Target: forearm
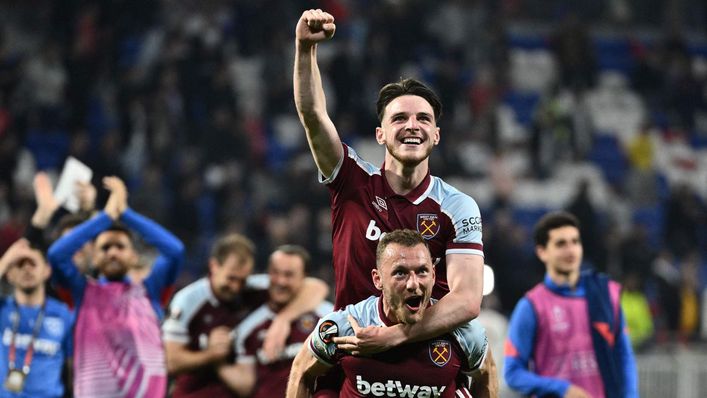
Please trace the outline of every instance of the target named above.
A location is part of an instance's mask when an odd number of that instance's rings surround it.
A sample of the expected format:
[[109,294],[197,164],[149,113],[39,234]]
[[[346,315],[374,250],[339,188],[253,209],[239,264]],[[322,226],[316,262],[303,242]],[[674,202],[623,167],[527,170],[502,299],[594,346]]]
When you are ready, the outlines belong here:
[[302,288],[295,297],[283,310],[279,312],[277,316],[286,321],[291,322],[308,312],[315,310],[327,296],[330,288],[322,280],[311,277],[306,278]]
[[109,228],[113,222],[105,212],[99,212],[97,216],[79,225],[70,232],[52,244],[48,251],[48,258],[52,266],[65,263],[69,261],[76,251],[78,251],[86,242],[90,241],[103,231]]
[[177,343],[169,342],[164,343],[166,347],[165,351],[167,370],[169,374],[173,376],[184,373],[215,364],[219,360],[208,350],[192,351]]
[[317,45],[296,44],[296,51],[293,83],[294,89],[295,103],[300,120],[304,127],[309,146],[319,170],[327,177],[331,175],[343,154],[343,150],[339,136],[333,123],[327,114],[326,99],[316,57]]
[[525,395],[550,396],[557,396],[562,397],[570,386],[569,382],[565,380],[540,376],[528,370],[528,364],[517,358],[505,357],[505,366],[504,377],[509,387]]
[[296,45],[293,86],[294,86],[295,105],[302,122],[307,126],[310,119],[315,118],[318,113],[326,113],[326,99],[324,94],[321,76],[317,62],[317,44],[307,45],[297,43]]
[[233,365],[226,365],[218,367],[218,374],[222,381],[234,392],[241,397],[246,397],[251,395],[256,381],[256,377],[255,364],[237,364]]
[[161,254],[172,259],[180,260],[184,254],[184,245],[176,236],[157,223],[128,208],[120,215],[120,220],[129,227],[134,230],[148,243],[152,245],[159,250]]

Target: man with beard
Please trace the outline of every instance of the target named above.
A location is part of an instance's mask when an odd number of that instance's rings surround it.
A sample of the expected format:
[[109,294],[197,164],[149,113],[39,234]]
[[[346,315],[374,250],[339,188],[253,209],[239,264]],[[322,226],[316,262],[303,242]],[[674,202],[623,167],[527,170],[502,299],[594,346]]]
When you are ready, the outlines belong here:
[[425,313],[437,303],[431,297],[435,277],[435,268],[424,238],[417,232],[410,230],[396,230],[385,235],[378,244],[376,255],[376,267],[371,272],[373,284],[383,294],[371,297],[326,316],[320,320],[314,332],[310,335],[308,347],[303,347],[293,364],[287,391],[287,398],[311,397],[314,379],[336,363],[342,368],[344,380],[340,391],[335,394],[317,396],[359,397],[382,396],[470,397],[465,376],[471,374],[473,381],[472,392],[475,397],[496,397],[498,388],[495,365],[487,341],[484,329],[475,319],[454,330],[422,341],[401,345],[390,350],[367,357],[350,355],[343,351],[352,347],[337,348],[333,339],[339,336],[353,336],[360,327],[381,327],[399,324],[412,325],[422,320]]
[[518,303],[511,316],[508,336],[505,346],[505,364],[504,375],[509,386],[520,393],[539,397],[592,398],[614,397],[629,398],[638,397],[636,365],[619,301],[621,287],[605,275],[590,271],[580,273],[583,251],[577,218],[565,212],[554,212],[546,215],[535,225],[534,234],[537,256],[545,264],[546,274],[544,281],[533,288]]
[[431,296],[441,301],[427,312],[423,319],[413,324],[398,323],[395,327],[365,328],[346,342],[356,345],[357,350],[364,353],[378,352],[409,341],[417,341],[448,332],[478,316],[482,295],[483,266],[482,227],[478,205],[472,198],[429,173],[429,157],[432,150],[440,141],[440,130],[437,123],[441,115],[442,105],[437,95],[429,87],[411,78],[384,86],[380,91],[376,106],[380,124],[375,133],[376,141],[386,149],[384,165],[377,167],[361,159],[353,149],[342,143],[336,128],[326,111],[326,100],[317,61],[317,45],[335,35],[334,16],[320,10],[308,10],[303,13],[296,27],[296,46],[294,70],[294,94],[296,107],[322,181],[329,188],[332,211],[333,235],[333,261],[336,286],[335,307],[340,309],[377,293],[368,273],[376,265],[375,254],[377,241],[387,232],[403,228],[416,229],[427,241],[438,276]]
[[62,397],[65,389],[62,380],[62,371],[66,360],[72,355],[72,328],[74,317],[66,305],[46,295],[45,284],[51,274],[51,268],[46,262],[42,252],[31,247],[27,240],[21,239],[13,244],[0,259],[0,278],[6,275],[14,289],[12,297],[0,297],[0,326],[3,338],[0,347],[0,376],[2,381],[0,397]]
[[[169,374],[177,378],[172,396],[176,398],[193,397],[216,398],[233,396],[226,382],[219,378],[219,368],[234,363],[233,330],[243,318],[268,300],[268,279],[266,275],[250,275],[254,266],[255,245],[247,237],[237,234],[230,234],[221,238],[214,244],[209,261],[209,275],[190,284],[176,294],[169,307],[169,315],[162,327]],[[323,281],[313,278],[303,278],[301,287],[292,298],[270,319],[265,340],[280,339],[274,345],[284,347],[292,322],[317,307],[328,293],[328,288]],[[271,358],[265,353],[264,358]]]
[[[50,246],[48,257],[61,285],[70,290],[77,309],[76,343],[74,359],[74,394],[78,397],[112,396],[117,397],[160,397],[165,395],[167,378],[159,326],[162,315],[160,298],[170,290],[183,263],[184,247],[181,241],[162,227],[128,208],[127,191],[123,182],[115,177],[105,177],[103,182],[110,195],[103,212],[76,227]],[[159,252],[148,276],[140,282],[132,281],[127,275],[139,258],[132,239],[132,230],[140,235],[144,241],[154,246]],[[93,263],[101,275],[97,280],[80,273],[72,260],[73,254],[92,238],[94,240]]]
[[300,349],[320,318],[333,310],[333,305],[328,302],[321,303],[315,310],[303,314],[291,322],[290,327],[291,331],[286,341],[285,348],[280,356],[274,359],[267,358],[262,349],[263,339],[275,316],[289,304],[303,288],[311,255],[302,247],[295,245],[284,245],[277,248],[270,256],[268,268],[269,283],[268,294],[268,301],[257,309],[241,322],[234,332],[237,337],[236,346],[237,364],[224,366],[219,369],[220,376],[238,395],[256,398],[284,397],[288,378],[293,359]]

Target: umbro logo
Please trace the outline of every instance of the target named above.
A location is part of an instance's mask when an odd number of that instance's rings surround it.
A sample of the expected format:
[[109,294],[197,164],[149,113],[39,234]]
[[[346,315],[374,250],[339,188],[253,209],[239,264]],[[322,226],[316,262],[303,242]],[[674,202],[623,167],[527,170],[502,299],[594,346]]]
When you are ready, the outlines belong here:
[[375,196],[375,201],[371,202],[371,203],[376,209],[379,213],[380,213],[384,211],[388,211],[386,201],[378,196]]

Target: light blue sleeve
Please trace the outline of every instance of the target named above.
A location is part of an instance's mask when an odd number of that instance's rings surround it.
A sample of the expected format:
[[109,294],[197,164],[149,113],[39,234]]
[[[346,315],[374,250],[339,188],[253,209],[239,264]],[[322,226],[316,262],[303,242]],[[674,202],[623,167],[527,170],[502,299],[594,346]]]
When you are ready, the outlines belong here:
[[453,334],[459,344],[466,355],[467,363],[469,367],[468,371],[473,371],[479,368],[483,364],[488,346],[488,341],[485,328],[475,319],[454,330]]
[[506,343],[504,376],[507,384],[513,389],[525,395],[533,395],[542,396],[546,395],[563,396],[571,384],[567,381],[560,379],[540,376],[529,370],[529,364],[533,353],[537,324],[535,312],[529,300],[524,297],[518,303],[511,316],[508,339]]
[[331,366],[338,362],[336,344],[331,340],[335,337],[350,336],[355,334],[347,318],[348,313],[346,309],[333,312],[321,318],[316,327],[310,336],[310,342],[309,347],[311,352],[319,361]]

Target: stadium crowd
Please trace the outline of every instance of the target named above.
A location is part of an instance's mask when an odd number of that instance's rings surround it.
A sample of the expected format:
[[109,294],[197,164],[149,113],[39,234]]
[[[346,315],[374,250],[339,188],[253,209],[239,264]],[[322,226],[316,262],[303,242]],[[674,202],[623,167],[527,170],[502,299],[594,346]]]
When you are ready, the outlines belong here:
[[[441,145],[431,159],[431,170],[476,198],[484,218],[484,260],[495,270],[499,312],[508,315],[525,291],[543,279],[543,268],[533,253],[531,227],[547,210],[565,208],[580,218],[586,265],[605,271],[625,284],[624,308],[636,348],[669,342],[689,343],[706,338],[707,249],[707,75],[706,6],[697,1],[678,2],[663,16],[655,2],[580,2],[574,13],[558,4],[535,8],[536,1],[368,1],[324,0],[319,3],[337,17],[337,47],[322,45],[319,55],[330,112],[343,141],[356,146],[371,161],[383,155],[371,137],[377,122],[372,105],[381,83],[411,75],[429,83],[443,98]],[[121,176],[131,193],[130,206],[175,234],[185,244],[187,259],[176,285],[185,286],[205,273],[211,246],[217,237],[236,231],[255,241],[255,269],[264,271],[271,253],[283,244],[300,244],[313,255],[309,274],[332,282],[330,212],[327,192],[317,183],[316,172],[292,102],[292,33],[300,12],[312,5],[303,1],[126,1],[118,2],[37,0],[0,6],[0,254],[24,235],[35,207],[32,180],[39,169],[57,177],[67,156],[74,156],[92,168],[96,187],[107,176]],[[147,267],[155,256],[148,251],[137,265]],[[99,188],[97,202],[101,208],[108,195]]]

